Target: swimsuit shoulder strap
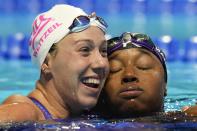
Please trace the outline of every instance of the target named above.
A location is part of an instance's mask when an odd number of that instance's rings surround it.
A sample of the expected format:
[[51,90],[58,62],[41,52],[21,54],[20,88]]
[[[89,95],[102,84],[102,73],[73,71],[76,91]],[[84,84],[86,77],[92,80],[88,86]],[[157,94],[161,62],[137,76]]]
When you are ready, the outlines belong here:
[[46,120],[51,119],[53,119],[52,116],[46,108],[36,99],[32,97],[29,97],[32,101],[42,112]]

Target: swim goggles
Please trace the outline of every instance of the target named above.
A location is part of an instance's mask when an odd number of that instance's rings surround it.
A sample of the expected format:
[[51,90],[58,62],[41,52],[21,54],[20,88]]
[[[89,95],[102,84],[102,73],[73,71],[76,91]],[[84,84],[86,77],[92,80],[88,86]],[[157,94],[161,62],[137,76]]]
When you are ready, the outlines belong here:
[[165,55],[163,51],[158,47],[154,44],[149,36],[145,34],[138,33],[124,32],[120,37],[116,37],[109,39],[107,43],[108,43],[107,50],[108,56],[110,55],[117,50],[125,49],[130,48],[142,48],[146,49],[155,55],[160,61],[163,66],[166,76],[165,74],[165,78],[167,82],[167,73],[165,61],[166,61]]
[[105,32],[106,32],[106,29],[108,26],[106,22],[101,17],[95,16],[94,17],[86,16],[81,15],[81,16],[76,17],[73,21],[73,22],[69,28],[70,31],[73,32],[78,32],[82,31],[86,29],[91,25],[95,23],[96,25],[97,26]]

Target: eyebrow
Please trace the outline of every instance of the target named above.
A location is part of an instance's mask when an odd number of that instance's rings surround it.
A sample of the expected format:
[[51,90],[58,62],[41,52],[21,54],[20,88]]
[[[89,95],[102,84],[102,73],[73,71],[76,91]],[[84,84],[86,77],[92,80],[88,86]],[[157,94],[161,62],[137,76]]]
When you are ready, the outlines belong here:
[[78,39],[80,40],[76,40],[75,43],[83,42],[83,41],[91,43],[93,43],[93,41],[89,39]]
[[[136,48],[140,50],[138,51],[143,54],[140,55],[147,55],[151,57],[153,56],[151,55],[152,53],[145,49],[141,48]],[[116,53],[110,56],[108,56],[109,61],[110,60],[113,59],[119,55],[119,53]],[[124,49],[123,48],[123,50],[124,50]]]
[[[83,42],[87,42],[87,44],[95,43],[93,42],[95,41],[88,39],[78,39],[80,40],[76,40],[75,42],[77,46],[77,43]],[[107,41],[106,40],[102,40],[101,43],[100,47],[101,46],[107,46]]]
[[143,53],[152,57],[151,53],[152,54],[151,52],[146,50],[147,49],[139,48],[139,51]]

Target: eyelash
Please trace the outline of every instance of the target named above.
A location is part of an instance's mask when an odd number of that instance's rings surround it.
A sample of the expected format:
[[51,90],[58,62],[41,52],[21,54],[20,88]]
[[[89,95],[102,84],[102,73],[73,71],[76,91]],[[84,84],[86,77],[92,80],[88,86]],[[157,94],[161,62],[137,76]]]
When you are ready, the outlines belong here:
[[85,52],[89,52],[90,50],[90,48],[88,47],[83,47],[79,50]]
[[[91,50],[92,50],[91,47],[87,46],[83,46],[85,47],[82,47],[78,50],[83,54],[81,55],[88,56]],[[107,57],[107,48],[102,48],[100,52],[103,57]]]
[[138,66],[137,68],[144,71],[144,70],[148,70],[152,68],[148,67],[142,67]]
[[110,73],[117,73],[122,70],[121,69],[121,68],[114,70],[110,70]]
[[91,50],[91,48],[87,46],[80,48],[80,50],[79,50],[82,54],[84,56],[88,56]]

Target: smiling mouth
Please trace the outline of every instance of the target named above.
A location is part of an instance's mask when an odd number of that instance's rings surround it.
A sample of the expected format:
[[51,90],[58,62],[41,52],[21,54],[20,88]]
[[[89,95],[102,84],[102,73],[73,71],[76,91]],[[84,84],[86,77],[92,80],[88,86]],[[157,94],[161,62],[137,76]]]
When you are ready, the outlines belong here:
[[87,87],[94,88],[99,88],[100,83],[101,83],[99,79],[93,78],[85,78],[81,80],[83,84],[87,86]]

